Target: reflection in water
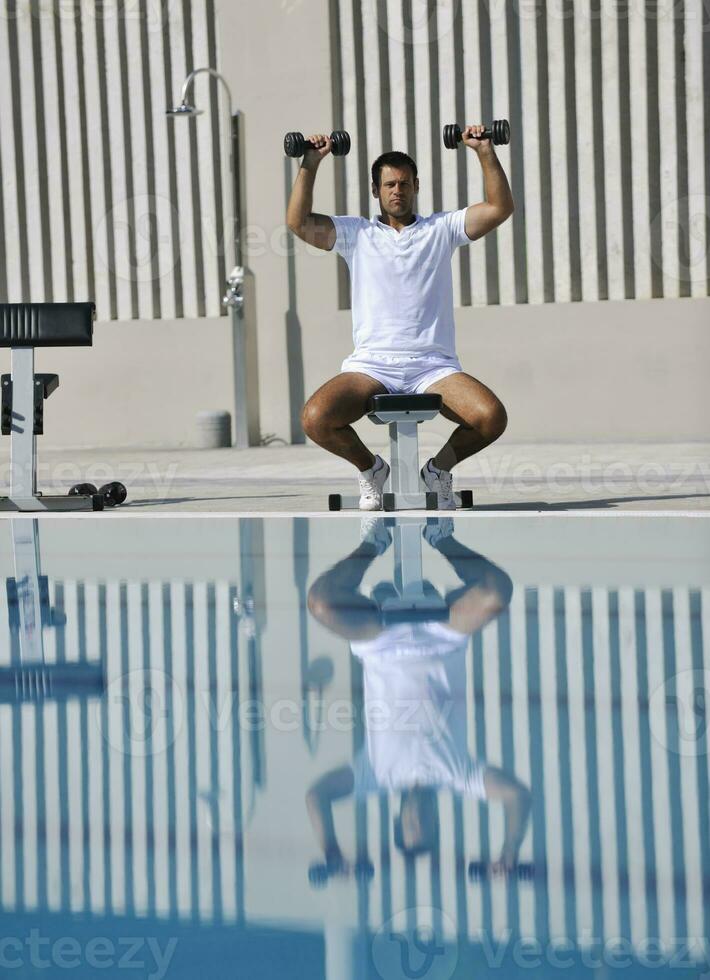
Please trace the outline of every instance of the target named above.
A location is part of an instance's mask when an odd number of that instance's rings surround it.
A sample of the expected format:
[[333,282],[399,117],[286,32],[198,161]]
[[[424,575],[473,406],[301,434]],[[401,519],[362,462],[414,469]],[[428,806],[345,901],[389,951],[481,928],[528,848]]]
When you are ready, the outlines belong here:
[[[217,536],[200,522],[93,522],[96,559],[84,561],[76,538],[88,522],[13,520],[0,524],[0,817],[0,900],[3,934],[0,969],[38,969],[32,933],[59,976],[67,973],[53,944],[69,936],[79,950],[79,976],[96,976],[92,939],[105,937],[104,963],[117,969],[125,937],[140,937],[141,976],[223,977],[226,958],[247,977],[448,977],[493,969],[579,975],[631,965],[663,975],[683,962],[702,964],[710,923],[707,711],[710,605],[706,574],[680,556],[672,565],[644,539],[644,563],[627,568],[628,547],[599,543],[601,523],[551,522],[501,560],[501,540],[516,541],[525,523],[433,520],[364,520],[359,544],[354,521],[244,520],[222,523]],[[698,522],[687,531],[689,542],[706,533]]]
[[[452,519],[395,524],[393,531],[398,544],[394,582],[379,582],[369,599],[361,591],[362,580],[372,564],[392,544],[392,533],[383,519],[365,518],[360,546],[317,579],[308,596],[309,609],[329,630],[348,641],[353,655],[362,662],[364,740],[353,761],[324,774],[307,793],[308,810],[326,862],[311,868],[311,882],[322,885],[332,875],[348,875],[354,866],[344,858],[336,836],[331,804],[352,794],[359,799],[370,793],[400,793],[399,811],[393,825],[394,844],[405,857],[439,853],[438,791],[447,789],[462,797],[503,803],[505,831],[500,857],[492,866],[493,872],[514,870],[529,814],[529,792],[513,776],[470,757],[467,744],[466,655],[470,636],[498,616],[509,603],[513,585],[505,572],[455,539]],[[445,558],[462,584],[442,598],[432,584],[421,579],[421,535]],[[353,870],[367,874],[372,866],[360,860]]]

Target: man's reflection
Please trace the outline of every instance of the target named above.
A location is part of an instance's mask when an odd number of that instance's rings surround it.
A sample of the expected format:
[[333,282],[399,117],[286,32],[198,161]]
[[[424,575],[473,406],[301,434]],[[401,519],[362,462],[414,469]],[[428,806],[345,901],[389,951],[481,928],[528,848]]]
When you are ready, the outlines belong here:
[[422,537],[449,562],[462,584],[446,594],[440,613],[386,624],[380,605],[385,597],[396,594],[393,583],[380,583],[369,598],[359,590],[368,568],[392,544],[392,533],[381,518],[370,517],[363,519],[360,547],[318,578],[309,591],[308,610],[328,629],[349,641],[352,653],[362,661],[365,732],[364,746],[352,762],[326,773],[307,792],[307,808],[325,859],[325,868],[310,877],[316,885],[335,875],[347,875],[354,870],[341,852],[335,830],[332,803],[349,796],[396,792],[400,794],[399,814],[394,823],[394,844],[407,857],[435,851],[438,841],[437,791],[445,788],[470,799],[501,802],[505,811],[505,839],[499,859],[491,864],[493,874],[512,871],[525,833],[530,807],[529,792],[514,777],[469,756],[467,743],[466,658],[470,636],[498,616],[509,605],[513,583],[502,569],[456,540],[451,518],[426,524]]

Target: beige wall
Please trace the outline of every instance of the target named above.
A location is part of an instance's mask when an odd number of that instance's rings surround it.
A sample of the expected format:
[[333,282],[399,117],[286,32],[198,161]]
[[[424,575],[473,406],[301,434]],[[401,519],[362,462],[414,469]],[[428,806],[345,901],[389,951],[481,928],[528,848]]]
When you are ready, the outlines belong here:
[[[457,309],[459,351],[465,368],[492,387],[508,406],[510,418],[507,440],[623,441],[628,440],[689,441],[706,439],[710,405],[710,389],[705,380],[710,359],[710,298]],[[244,6],[220,0],[220,22],[223,68],[234,91],[235,103],[243,112],[246,219],[253,248],[247,259],[255,298],[249,305],[247,328],[258,350],[260,432],[290,439],[296,425],[301,389],[307,394],[337,371],[350,346],[350,314],[337,310],[335,257],[297,245],[292,289],[297,303],[289,316],[289,267],[283,237],[286,179],[282,134],[291,129],[328,129],[332,124],[328,0],[289,0]],[[187,446],[195,442],[195,416],[200,409],[234,409],[231,327],[228,318],[169,322],[99,323],[92,350],[48,350],[37,355],[37,370],[60,373],[60,388],[47,405],[45,446]],[[334,210],[333,167],[342,164],[331,159],[323,166],[316,192],[316,208],[326,212]],[[0,350],[0,370],[9,371],[9,352]]]

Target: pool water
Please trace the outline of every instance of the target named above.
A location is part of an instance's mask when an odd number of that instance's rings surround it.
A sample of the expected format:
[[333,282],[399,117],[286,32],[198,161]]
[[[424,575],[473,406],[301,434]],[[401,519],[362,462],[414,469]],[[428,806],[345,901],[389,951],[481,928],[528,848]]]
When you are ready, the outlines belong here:
[[28,977],[265,978],[434,978],[485,976],[710,976],[710,854],[708,708],[710,685],[710,524],[701,518],[576,515],[460,515],[452,519],[325,517],[318,518],[5,520],[0,534],[0,976]]

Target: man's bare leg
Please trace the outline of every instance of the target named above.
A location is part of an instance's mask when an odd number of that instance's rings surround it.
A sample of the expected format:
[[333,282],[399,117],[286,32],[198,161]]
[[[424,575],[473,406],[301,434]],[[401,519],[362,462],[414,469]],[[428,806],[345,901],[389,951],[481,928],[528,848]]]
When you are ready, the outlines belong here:
[[362,472],[371,468],[375,462],[375,456],[363,443],[351,425],[366,414],[369,399],[374,395],[387,393],[387,389],[379,382],[365,374],[350,372],[345,372],[328,381],[308,400],[302,412],[301,420],[305,434],[321,447],[350,462]]
[[449,471],[457,464],[484,449],[502,435],[507,425],[507,415],[503,405],[494,393],[481,382],[466,373],[460,372],[442,379],[427,389],[427,394],[441,394],[444,403],[441,414],[449,420],[458,424],[445,445],[433,459],[434,467]]

